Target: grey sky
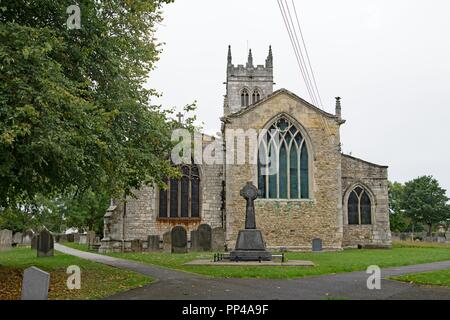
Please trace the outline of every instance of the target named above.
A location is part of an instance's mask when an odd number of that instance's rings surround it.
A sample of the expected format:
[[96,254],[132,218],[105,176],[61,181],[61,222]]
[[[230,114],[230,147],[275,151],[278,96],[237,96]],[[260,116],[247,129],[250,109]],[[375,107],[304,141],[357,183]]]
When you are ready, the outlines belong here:
[[[389,165],[390,180],[404,181],[426,174],[433,174],[446,189],[450,189],[450,150],[449,146],[450,134],[450,2],[446,0],[338,0],[295,0],[325,110],[334,113],[334,96],[342,96],[343,118],[348,121],[341,129],[343,151],[372,162]],[[275,89],[286,88],[309,100],[276,0],[177,0],[164,8],[164,22],[159,26],[157,35],[160,41],[165,42],[164,51],[155,71],[151,74],[149,85],[165,95],[158,101],[164,105],[181,107],[194,100],[198,101],[198,119],[203,122],[206,133],[216,133],[219,129],[223,102],[227,46],[231,44],[234,64],[245,64],[248,47],[252,49],[255,64],[263,64],[271,43],[273,49]]]

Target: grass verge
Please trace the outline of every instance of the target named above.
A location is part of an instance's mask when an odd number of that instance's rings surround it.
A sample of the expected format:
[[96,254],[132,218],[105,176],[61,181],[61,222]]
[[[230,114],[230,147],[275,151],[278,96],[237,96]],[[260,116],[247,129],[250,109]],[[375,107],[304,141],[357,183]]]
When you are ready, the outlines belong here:
[[[259,278],[282,279],[298,278],[310,276],[366,270],[369,265],[377,265],[382,268],[410,265],[440,261],[450,260],[450,247],[417,247],[406,244],[395,244],[392,250],[363,250],[351,249],[338,252],[308,253],[300,253],[290,252],[286,254],[288,259],[297,260],[309,260],[315,262],[315,267],[304,267],[278,266],[270,267],[248,266],[188,266],[183,264],[195,259],[211,259],[214,253],[189,253],[185,254],[155,253],[111,253],[107,255],[160,266],[175,269],[216,277],[227,278]],[[68,243],[67,246],[82,250],[87,250],[86,245]]]
[[[71,300],[100,299],[111,295],[115,293],[131,289],[151,282],[150,278],[133,272],[119,269],[60,253],[55,251],[55,257],[36,258],[36,251],[29,248],[14,248],[8,251],[0,252],[0,300],[13,300],[20,299],[23,273],[23,270],[31,266],[35,266],[45,271],[50,273],[50,278],[49,299],[54,300]],[[65,272],[70,265],[76,265],[80,267],[81,271],[81,289],[68,290],[66,283],[69,275]]]

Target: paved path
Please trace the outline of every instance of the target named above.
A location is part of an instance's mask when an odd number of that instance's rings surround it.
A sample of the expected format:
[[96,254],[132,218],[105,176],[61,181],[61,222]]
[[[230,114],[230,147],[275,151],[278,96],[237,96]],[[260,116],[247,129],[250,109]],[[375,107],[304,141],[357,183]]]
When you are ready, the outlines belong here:
[[[116,267],[130,270],[153,277],[156,281],[146,286],[111,296],[109,299],[205,299],[234,300],[313,299],[341,298],[354,299],[441,299],[450,300],[450,289],[446,288],[416,286],[411,284],[382,279],[381,290],[368,290],[366,284],[368,275],[364,272],[355,272],[321,276],[308,277],[299,279],[285,280],[257,279],[218,279],[186,272],[167,269],[155,266],[72,249],[55,243],[55,249],[64,253]],[[383,278],[411,273],[415,273],[446,269],[450,269],[450,261],[445,261],[418,265],[383,269],[382,274]]]

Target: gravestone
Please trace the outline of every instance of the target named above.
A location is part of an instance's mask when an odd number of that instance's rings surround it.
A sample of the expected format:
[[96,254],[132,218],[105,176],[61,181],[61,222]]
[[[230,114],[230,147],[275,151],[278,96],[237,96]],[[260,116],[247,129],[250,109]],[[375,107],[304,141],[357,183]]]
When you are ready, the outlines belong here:
[[142,248],[141,241],[140,239],[133,239],[131,242],[131,251],[136,253],[141,252],[142,252]]
[[148,244],[147,248],[149,252],[158,251],[160,250],[160,239],[159,235],[149,235],[147,239]]
[[74,234],[68,234],[66,235],[67,239],[67,242],[72,243],[74,242]]
[[163,234],[163,250],[166,252],[171,252],[171,232],[169,231]]
[[23,236],[23,241],[21,242],[25,245],[31,245],[32,238],[34,237],[34,231],[30,229],[26,231],[25,232]]
[[90,247],[95,244],[95,240],[96,236],[94,231],[87,231],[86,236],[86,242],[88,245]]
[[36,248],[37,250],[37,246],[39,237],[39,235],[37,234],[33,236],[31,242],[31,249],[35,250]]
[[223,228],[219,227],[212,229],[212,251],[217,251],[221,252],[225,250],[225,232]]
[[312,240],[312,251],[314,252],[318,252],[322,251],[322,240],[318,238]]
[[240,192],[240,194],[246,201],[245,229],[239,231],[236,243],[235,250],[230,253],[230,260],[235,261],[271,261],[272,257],[271,253],[267,251],[265,245],[261,231],[256,228],[256,223],[254,203],[255,200],[258,196],[258,189],[250,182],[248,182]]
[[74,233],[73,236],[73,242],[75,243],[79,243],[80,241],[80,234],[78,233]]
[[80,234],[79,237],[79,244],[87,244],[87,235],[85,234]]
[[23,240],[23,234],[20,232],[16,232],[13,237],[13,242],[11,242],[15,245],[21,245]]
[[212,231],[211,227],[207,224],[202,224],[197,228],[198,236],[198,241],[199,249],[202,251],[211,251]]
[[50,275],[46,272],[39,269],[35,267],[31,267],[26,269],[25,268],[22,285],[21,300],[47,300],[50,280]]
[[187,253],[187,233],[185,228],[181,226],[175,226],[171,231],[171,252],[174,253]]
[[0,231],[0,251],[5,251],[11,249],[12,241],[13,243],[13,238],[12,231],[10,230],[5,229]]
[[191,251],[198,251],[200,250],[199,243],[199,234],[198,230],[193,230],[190,232],[191,246]]
[[40,233],[38,238],[37,245],[37,256],[40,257],[50,257],[54,256],[54,239],[52,235],[47,229],[43,229]]

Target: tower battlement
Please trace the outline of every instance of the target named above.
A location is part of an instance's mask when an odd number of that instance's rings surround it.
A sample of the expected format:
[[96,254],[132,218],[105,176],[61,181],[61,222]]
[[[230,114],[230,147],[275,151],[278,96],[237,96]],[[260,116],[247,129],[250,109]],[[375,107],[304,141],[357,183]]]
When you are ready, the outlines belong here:
[[227,103],[224,107],[224,113],[225,115],[236,112],[252,104],[257,102],[273,92],[273,59],[271,47],[269,47],[269,52],[264,65],[254,65],[253,60],[253,56],[250,48],[246,65],[241,64],[235,65],[232,62],[231,48],[229,45],[228,50],[227,70],[226,89],[226,99]]

